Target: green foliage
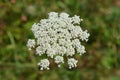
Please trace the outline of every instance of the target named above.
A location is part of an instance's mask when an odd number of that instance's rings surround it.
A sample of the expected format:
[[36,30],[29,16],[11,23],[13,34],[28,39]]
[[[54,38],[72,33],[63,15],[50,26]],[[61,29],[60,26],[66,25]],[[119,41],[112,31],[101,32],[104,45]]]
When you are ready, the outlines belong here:
[[[63,80],[115,80],[119,80],[120,78],[120,24],[120,0],[0,0],[0,80]],[[31,26],[34,22],[38,22],[41,18],[46,18],[48,12],[52,12],[50,11],[64,12],[68,12],[71,16],[75,14],[80,15],[84,20],[81,25],[82,29],[89,29],[87,30],[91,33],[90,39],[86,45],[85,43],[87,53],[84,55],[80,57],[76,56],[76,57],[79,61],[77,69],[70,70],[65,67],[67,66],[64,66],[59,69],[54,65],[50,65],[55,67],[50,70],[51,71],[39,71],[39,70],[36,64],[39,60],[39,57],[34,56],[34,51],[28,51],[26,47],[26,42],[28,38],[33,38],[32,32],[30,30]]]

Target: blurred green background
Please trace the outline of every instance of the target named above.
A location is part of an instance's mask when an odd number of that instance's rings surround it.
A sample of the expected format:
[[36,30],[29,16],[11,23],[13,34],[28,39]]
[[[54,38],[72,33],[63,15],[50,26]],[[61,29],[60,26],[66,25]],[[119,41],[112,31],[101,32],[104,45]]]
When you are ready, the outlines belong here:
[[[0,0],[0,80],[120,80],[120,0]],[[72,16],[75,14],[81,16],[84,20],[81,25],[81,27],[85,30],[86,28],[91,35],[89,39],[88,43],[83,43],[85,44],[87,53],[82,56],[77,56],[78,60],[79,60],[78,67],[79,68],[70,70],[65,66],[64,66],[60,69],[55,66],[51,70],[47,71],[46,70],[42,71],[39,70],[36,64],[41,59],[39,59],[35,56],[33,51],[28,51],[26,44],[28,38],[33,38],[33,35],[30,29],[33,23],[38,22],[43,18],[47,17],[48,12],[52,12],[50,11],[62,12],[66,12]]]

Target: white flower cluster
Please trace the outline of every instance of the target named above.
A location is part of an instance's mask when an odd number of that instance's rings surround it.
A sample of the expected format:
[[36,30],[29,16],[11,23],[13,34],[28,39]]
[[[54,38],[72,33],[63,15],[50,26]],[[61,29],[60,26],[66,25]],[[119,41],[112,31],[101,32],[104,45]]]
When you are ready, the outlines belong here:
[[45,69],[49,70],[49,67],[50,63],[48,59],[45,59],[41,60],[38,64],[40,67],[41,65],[41,70]]
[[72,67],[77,67],[77,63],[78,61],[73,58],[69,58],[68,61],[69,69],[74,68]]
[[[77,67],[77,63],[78,61],[73,58],[69,58],[69,56],[71,57],[77,53],[81,55],[85,53],[85,48],[82,44],[81,46],[81,41],[88,41],[88,37],[91,35],[86,31],[88,30],[83,31],[81,27],[79,26],[81,21],[83,21],[83,19],[80,19],[80,17],[76,15],[72,17],[69,17],[69,14],[65,13],[61,13],[59,14],[55,12],[51,12],[47,15],[49,15],[48,19],[43,19],[38,23],[33,24],[32,29],[31,29],[35,37],[35,39],[29,39],[27,43],[27,47],[31,50],[31,48],[35,48],[36,54],[40,56],[45,54],[49,57],[46,58],[53,58],[56,64],[58,64],[58,67],[60,67],[60,64],[64,63],[64,57],[65,55],[68,59],[68,65],[70,69],[76,67]],[[49,67],[50,63],[48,59],[42,59],[38,64],[41,68],[41,70],[45,69],[49,69]]]

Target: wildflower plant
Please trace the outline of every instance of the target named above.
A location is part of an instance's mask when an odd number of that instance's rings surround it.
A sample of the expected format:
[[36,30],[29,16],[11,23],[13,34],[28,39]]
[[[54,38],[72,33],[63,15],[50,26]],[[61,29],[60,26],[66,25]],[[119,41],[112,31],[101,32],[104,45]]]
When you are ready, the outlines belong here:
[[82,55],[83,54],[86,52],[85,49],[86,48],[82,45],[81,44],[82,41],[86,41],[87,42],[90,35],[87,31],[86,29],[84,32],[80,26],[81,21],[83,21],[83,19],[80,19],[80,17],[76,15],[72,16],[74,17],[69,17],[69,14],[65,13],[61,13],[59,14],[56,12],[51,12],[49,13],[48,14],[48,19],[41,19],[39,23],[35,23],[33,24],[31,29],[34,35],[35,39],[28,39],[27,43],[27,47],[28,47],[30,51],[33,48],[35,50],[35,54],[39,56],[46,55],[48,56],[44,59],[40,60],[40,62],[38,64],[41,70],[45,69],[49,70],[50,68],[50,58],[53,59],[56,64],[57,64],[59,68],[63,62],[64,64],[64,57],[66,56],[69,69],[77,67],[78,60],[76,60],[73,56],[76,54]]

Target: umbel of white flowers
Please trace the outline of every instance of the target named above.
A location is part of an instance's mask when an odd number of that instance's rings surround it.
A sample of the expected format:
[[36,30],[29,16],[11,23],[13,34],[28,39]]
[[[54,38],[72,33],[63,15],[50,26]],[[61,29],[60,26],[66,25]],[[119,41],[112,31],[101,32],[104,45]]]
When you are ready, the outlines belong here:
[[28,47],[30,51],[32,48],[35,49],[36,52],[34,53],[37,54],[39,56],[43,55],[47,55],[47,57],[46,59],[42,59],[38,64],[39,65],[41,70],[46,69],[48,70],[50,65],[50,63],[49,59],[52,58],[56,64],[57,64],[59,68],[61,64],[64,63],[64,56],[66,56],[68,58],[67,61],[69,68],[70,69],[76,67],[77,67],[78,60],[74,59],[73,56],[73,55],[78,54],[82,55],[83,54],[86,52],[85,49],[85,48],[82,44],[81,46],[81,41],[88,41],[88,38],[90,35],[87,31],[86,29],[84,32],[80,26],[80,22],[84,20],[79,18],[81,17],[74,15],[73,17],[69,17],[69,14],[65,13],[61,13],[59,14],[56,12],[52,12],[48,13],[48,14],[48,19],[41,19],[39,23],[35,23],[33,24],[31,29],[34,35],[35,39],[28,39],[27,43],[27,47]]

